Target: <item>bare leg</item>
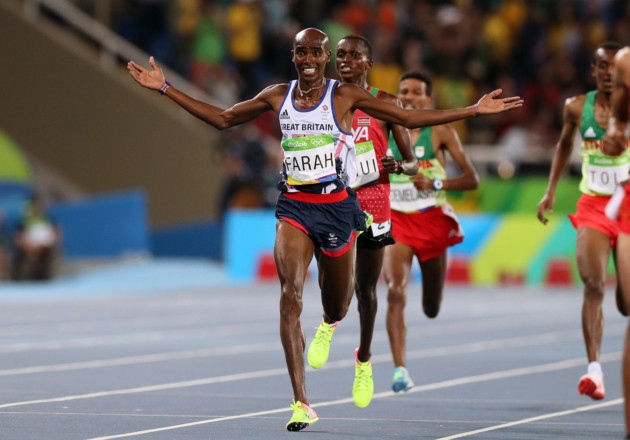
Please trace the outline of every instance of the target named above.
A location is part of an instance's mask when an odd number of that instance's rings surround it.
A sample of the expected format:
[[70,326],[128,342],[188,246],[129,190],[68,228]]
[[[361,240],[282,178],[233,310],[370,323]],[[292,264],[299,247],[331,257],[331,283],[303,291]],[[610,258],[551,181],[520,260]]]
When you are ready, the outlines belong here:
[[621,276],[618,262],[616,249],[613,249],[613,257],[615,268],[615,272],[617,275],[617,284],[615,292],[616,304],[619,311],[623,316],[628,316],[628,310],[626,305],[627,301],[624,299],[623,288],[621,284],[620,278]]
[[588,362],[599,362],[604,320],[602,306],[604,296],[606,271],[611,249],[608,236],[597,230],[590,228],[579,228],[577,234],[577,258],[578,268],[584,287],[584,296],[582,312],[582,326]]
[[426,316],[430,318],[435,318],[439,313],[443,295],[443,289],[445,280],[446,264],[446,252],[436,257],[420,263],[422,274],[422,279],[423,291],[422,300],[423,310]]
[[384,275],[388,290],[388,305],[386,317],[386,324],[393,361],[395,367],[406,366],[406,324],[404,314],[404,310],[406,303],[406,289],[411,268],[413,256],[412,248],[401,243],[397,243],[393,245],[386,247],[385,251],[384,270]]
[[323,317],[326,322],[331,323],[342,320],[346,315],[351,301],[354,290],[354,276],[356,248],[356,240],[350,248],[343,255],[334,257],[327,256],[316,249],[315,254],[318,262],[319,280],[323,310],[324,312]]
[[358,303],[358,309],[360,320],[360,343],[357,357],[360,362],[368,362],[371,356],[371,351],[370,351],[377,309],[377,297],[376,286],[382,269],[384,253],[384,249],[369,249],[358,247],[357,252],[356,270],[355,291]]
[[[630,234],[620,233],[617,245],[617,261],[619,270],[617,272],[619,285],[624,293],[625,304],[630,304]],[[626,433],[630,433],[630,319],[628,322],[623,350],[622,369],[623,392],[625,400],[624,407],[625,413]]]
[[283,221],[278,221],[276,229],[276,237],[274,251],[274,255],[281,286],[280,309],[280,335],[294,395],[294,400],[307,404],[304,361],[305,337],[301,326],[300,317],[303,306],[302,298],[304,285],[309,265],[314,253],[314,246],[309,237],[297,228]]

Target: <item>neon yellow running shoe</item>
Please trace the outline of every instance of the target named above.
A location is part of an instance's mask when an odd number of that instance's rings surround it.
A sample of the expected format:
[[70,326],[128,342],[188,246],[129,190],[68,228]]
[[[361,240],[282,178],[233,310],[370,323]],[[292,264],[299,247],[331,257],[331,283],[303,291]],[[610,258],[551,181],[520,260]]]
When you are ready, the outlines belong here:
[[304,404],[299,401],[295,402],[289,407],[293,410],[293,414],[290,420],[287,424],[286,427],[288,431],[299,431],[304,429],[318,421],[319,419],[315,411],[306,404]]
[[368,230],[373,223],[374,219],[372,214],[366,211],[362,211],[366,214],[365,229],[365,231],[358,231],[358,232],[357,236]]
[[370,361],[364,362],[360,362],[357,357],[358,351],[358,347],[355,351],[355,376],[353,386],[353,398],[355,405],[359,408],[367,407],[371,402],[374,392],[374,384],[372,374],[372,366]]
[[307,354],[308,364],[315,369],[321,368],[326,362],[329,356],[330,342],[338,323],[330,324],[322,321],[319,326],[313,339],[310,344]]

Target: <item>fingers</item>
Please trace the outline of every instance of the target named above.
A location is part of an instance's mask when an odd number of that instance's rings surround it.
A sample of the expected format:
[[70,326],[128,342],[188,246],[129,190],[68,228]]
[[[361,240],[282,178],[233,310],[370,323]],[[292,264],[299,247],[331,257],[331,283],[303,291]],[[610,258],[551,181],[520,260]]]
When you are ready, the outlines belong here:
[[517,108],[524,106],[524,100],[519,97],[511,97],[502,99],[501,100],[504,110]]
[[493,98],[497,97],[498,96],[502,93],[502,89],[497,89],[489,93],[489,96]]
[[511,96],[513,97],[502,98],[502,101],[507,102],[523,102],[525,101],[518,96]]
[[155,60],[153,56],[150,56],[149,61],[149,63],[153,70],[157,70],[157,66],[155,62]]
[[145,70],[144,68],[133,61],[129,61],[127,65],[128,70],[132,75],[141,73],[144,69]]

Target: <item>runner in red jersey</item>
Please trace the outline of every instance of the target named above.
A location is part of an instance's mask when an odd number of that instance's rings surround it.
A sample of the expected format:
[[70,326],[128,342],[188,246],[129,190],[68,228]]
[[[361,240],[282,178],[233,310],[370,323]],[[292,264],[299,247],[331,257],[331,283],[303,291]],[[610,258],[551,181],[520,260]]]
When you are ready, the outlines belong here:
[[[413,176],[417,171],[417,162],[411,151],[409,133],[406,128],[379,120],[356,108],[353,119],[352,130],[357,159],[357,177],[350,185],[355,189],[361,208],[373,216],[373,224],[358,237],[355,270],[355,290],[360,318],[360,344],[355,353],[355,377],[353,385],[353,398],[356,406],[362,408],[368,406],[373,396],[373,385],[370,349],[377,309],[377,298],[376,287],[382,268],[385,246],[393,244],[389,196],[389,173],[405,173]],[[368,85],[367,76],[372,64],[372,48],[370,42],[361,36],[350,35],[345,37],[338,43],[336,51],[336,67],[342,83],[353,83],[365,89],[378,99],[400,106],[400,101],[393,95]],[[309,348],[308,359],[311,367],[320,368],[324,364],[328,356],[330,337],[324,337],[332,331],[326,323],[322,323]],[[397,161],[391,156],[387,156],[389,133],[398,143],[403,161]]]

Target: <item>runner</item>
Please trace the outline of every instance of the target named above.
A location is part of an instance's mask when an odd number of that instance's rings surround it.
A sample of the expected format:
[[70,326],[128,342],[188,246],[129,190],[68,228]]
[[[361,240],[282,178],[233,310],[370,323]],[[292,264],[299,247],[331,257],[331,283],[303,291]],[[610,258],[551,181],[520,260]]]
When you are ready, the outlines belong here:
[[[572,150],[575,133],[579,130],[583,140],[580,152],[582,159],[582,178],[579,188],[582,194],[577,204],[577,212],[569,216],[577,232],[576,254],[578,270],[584,286],[582,313],[582,327],[588,363],[587,372],[578,381],[578,392],[597,400],[605,398],[605,391],[602,368],[599,361],[604,322],[602,304],[604,296],[608,261],[615,248],[618,232],[618,224],[606,217],[604,210],[615,188],[615,183],[626,179],[630,153],[624,152],[617,160],[605,157],[602,151],[602,139],[605,133],[611,109],[610,97],[613,89],[612,74],[615,55],[620,48],[619,43],[607,42],[599,45],[595,51],[591,70],[598,88],[585,94],[569,98],[565,102],[563,113],[563,126],[551,167],[548,187],[538,206],[537,217],[545,225],[548,221],[544,213],[553,211],[557,183],[565,169]],[[617,307],[623,315],[628,316],[619,284],[616,290]]]
[[[388,288],[388,304],[386,323],[394,365],[392,389],[396,392],[409,390],[414,385],[406,366],[406,326],[404,312],[406,301],[406,291],[414,256],[418,260],[422,276],[422,308],[427,317],[434,318],[438,315],[442,301],[447,261],[447,249],[463,240],[464,235],[454,212],[446,199],[446,190],[473,190],[477,188],[479,180],[477,172],[463,149],[456,131],[447,125],[411,130],[414,153],[419,165],[419,172],[412,178],[400,175],[391,175],[391,198],[393,235],[396,243],[385,251],[384,275]],[[420,72],[408,72],[400,78],[398,97],[406,108],[414,109],[429,108],[432,101],[432,80]],[[446,179],[446,152],[450,155],[462,173],[458,177]],[[389,145],[396,159],[400,155],[396,142],[390,137]]]
[[327,34],[315,28],[307,28],[296,34],[291,55],[299,78],[288,83],[269,86],[251,99],[236,104],[227,110],[194,99],[170,84],[151,56],[149,70],[132,61],[128,62],[128,70],[133,79],[144,87],[161,93],[193,115],[218,129],[226,129],[252,120],[268,111],[274,111],[278,116],[282,132],[283,167],[276,212],[277,222],[274,255],[280,282],[280,334],[294,397],[293,414],[286,427],[290,431],[302,430],[319,420],[306,398],[304,355],[306,343],[300,320],[303,289],[311,259],[316,258],[325,322],[338,322],[346,316],[354,288],[355,239],[357,232],[366,229],[366,214],[360,209],[355,193],[348,185],[356,176],[356,157],[351,132],[354,111],[360,109],[374,117],[411,128],[446,123],[478,115],[497,113],[521,107],[524,102],[518,97],[498,98],[502,90],[496,90],[482,97],[477,104],[465,108],[445,110],[405,110],[372,96],[368,91],[353,84],[342,84],[324,77],[325,68],[331,56]]

